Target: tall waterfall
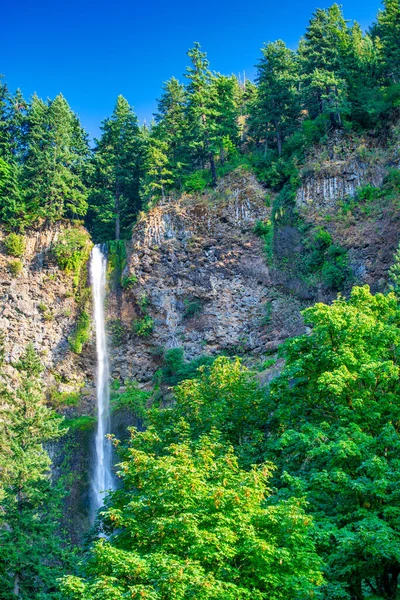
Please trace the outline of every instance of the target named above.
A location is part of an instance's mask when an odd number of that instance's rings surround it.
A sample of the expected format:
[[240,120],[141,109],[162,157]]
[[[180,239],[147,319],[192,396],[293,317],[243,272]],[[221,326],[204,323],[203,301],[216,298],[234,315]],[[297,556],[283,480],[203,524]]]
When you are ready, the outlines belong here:
[[110,398],[109,383],[109,365],[105,325],[105,295],[107,260],[99,246],[95,246],[92,251],[90,268],[91,276],[93,303],[93,313],[95,326],[97,359],[97,377],[96,382],[97,410],[98,416],[95,443],[95,462],[92,479],[92,509],[94,514],[103,504],[103,495],[105,491],[113,488],[112,461],[112,449],[111,442],[105,437],[110,431],[110,413],[109,402]]

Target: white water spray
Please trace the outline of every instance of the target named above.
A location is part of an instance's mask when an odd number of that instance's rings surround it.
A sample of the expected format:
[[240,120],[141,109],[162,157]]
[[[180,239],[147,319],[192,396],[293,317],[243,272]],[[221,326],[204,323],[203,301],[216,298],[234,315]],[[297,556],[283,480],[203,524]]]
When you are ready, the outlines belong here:
[[105,325],[105,313],[104,309],[105,297],[107,260],[99,246],[95,246],[92,251],[90,268],[91,276],[93,303],[93,313],[95,326],[97,359],[97,374],[96,385],[98,421],[95,442],[95,463],[92,480],[92,507],[94,515],[104,502],[104,492],[114,488],[112,470],[112,449],[111,442],[105,437],[110,431],[110,416],[109,401],[110,397],[109,386],[109,366]]

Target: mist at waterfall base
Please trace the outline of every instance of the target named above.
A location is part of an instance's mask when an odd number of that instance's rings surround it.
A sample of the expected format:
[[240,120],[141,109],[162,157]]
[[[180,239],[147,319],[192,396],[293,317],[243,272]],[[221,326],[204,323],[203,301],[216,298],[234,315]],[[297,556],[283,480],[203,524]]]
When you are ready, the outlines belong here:
[[109,376],[109,363],[105,323],[105,305],[106,283],[107,260],[100,247],[94,246],[91,256],[90,269],[93,303],[93,315],[95,327],[97,364],[96,386],[97,408],[97,427],[95,439],[95,449],[91,483],[91,516],[94,521],[98,509],[103,506],[105,492],[115,488],[115,483],[112,471],[112,445],[106,436],[110,431],[110,399]]

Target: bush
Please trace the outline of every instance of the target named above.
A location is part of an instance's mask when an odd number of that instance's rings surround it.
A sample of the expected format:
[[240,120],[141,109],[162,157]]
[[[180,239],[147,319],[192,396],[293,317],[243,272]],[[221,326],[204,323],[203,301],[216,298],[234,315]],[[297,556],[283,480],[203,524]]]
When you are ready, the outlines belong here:
[[141,337],[148,337],[153,332],[154,328],[154,322],[150,315],[145,315],[140,319],[133,322],[133,329],[136,334]]
[[114,319],[107,322],[107,330],[111,338],[111,342],[114,346],[118,345],[122,343],[124,337],[125,329],[120,319]]
[[202,304],[201,300],[197,299],[190,300],[186,299],[184,301],[185,309],[183,314],[183,318],[185,319],[189,319],[202,312],[203,308],[203,304]]
[[190,361],[185,361],[184,356],[184,349],[180,347],[167,350],[164,353],[162,367],[156,372],[155,377],[156,382],[160,385],[174,386],[183,380],[192,379],[197,376],[199,367],[205,366],[209,366],[216,360],[210,356],[203,355]]
[[210,174],[208,170],[198,170],[184,177],[183,182],[183,187],[184,191],[189,192],[200,192],[202,191],[211,184]]
[[10,271],[13,276],[17,276],[22,272],[23,266],[21,260],[17,259],[15,260],[10,262],[8,265]]
[[64,232],[59,241],[53,248],[53,253],[56,259],[58,265],[61,270],[74,274],[74,285],[78,286],[81,269],[84,263],[86,263],[89,257],[91,248],[91,244],[86,231],[76,228],[72,228]]
[[79,392],[61,392],[54,390],[51,392],[50,399],[51,405],[55,408],[60,408],[70,406],[77,406],[80,401],[80,396]]
[[19,258],[24,255],[26,243],[25,242],[25,238],[21,235],[14,233],[10,233],[4,241],[4,243],[7,253],[11,256]]
[[136,275],[132,274],[128,276],[123,276],[121,279],[121,287],[124,289],[130,289],[137,283],[138,279]]
[[88,342],[90,338],[90,317],[86,311],[82,311],[78,318],[76,329],[69,339],[70,349],[77,354],[81,354],[84,344]]
[[379,199],[382,195],[382,190],[379,188],[374,186],[369,183],[357,188],[357,196],[358,200],[369,202]]

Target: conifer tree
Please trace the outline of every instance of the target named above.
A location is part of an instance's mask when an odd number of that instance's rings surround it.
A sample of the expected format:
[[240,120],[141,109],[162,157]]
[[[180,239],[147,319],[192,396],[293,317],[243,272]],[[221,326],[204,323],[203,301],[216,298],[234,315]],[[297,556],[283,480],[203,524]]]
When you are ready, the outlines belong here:
[[80,135],[80,146],[77,142],[76,116],[72,112],[64,97],[60,94],[52,101],[45,103],[35,95],[29,107],[27,118],[28,126],[26,137],[26,154],[23,167],[23,184],[27,208],[30,220],[39,217],[53,221],[66,216],[83,216],[87,211],[86,192],[81,173],[82,165],[88,154],[88,148],[81,130]]
[[206,57],[206,53],[202,52],[199,43],[195,43],[194,47],[187,53],[192,62],[185,75],[189,82],[187,88],[188,97],[187,108],[189,146],[192,156],[194,165],[203,168],[207,160],[209,162],[213,187],[217,182],[217,177],[215,161],[215,154],[218,150],[218,133],[216,119],[217,113],[215,93],[215,87],[211,86],[214,77],[209,69],[209,62]]
[[400,83],[400,4],[399,0],[383,0],[384,10],[378,12],[377,22],[372,29],[372,33],[374,37],[378,36],[382,46],[383,66],[383,70],[387,83]]
[[263,58],[258,62],[257,83],[257,94],[251,117],[251,131],[259,139],[265,139],[265,148],[272,139],[277,148],[280,157],[285,139],[295,128],[300,112],[298,85],[299,76],[297,60],[294,52],[287,48],[283,41],[279,40],[268,44],[263,48]]
[[[0,415],[0,455],[5,453],[6,460],[2,461],[2,495],[0,501],[0,594],[2,599],[35,600],[57,598],[57,577],[61,575],[64,552],[57,524],[61,491],[51,483],[50,459],[44,445],[59,438],[61,419],[46,406],[39,377],[42,368],[33,347],[29,346],[17,365],[20,375],[20,380],[17,386],[2,372]],[[4,437],[8,441],[5,449],[1,442]]]
[[[113,239],[119,240],[122,234],[131,224],[140,207],[140,199],[139,190],[142,167],[142,148],[140,131],[137,118],[132,108],[124,97],[120,95],[117,100],[112,116],[104,121],[101,128],[102,135],[96,144],[94,161],[93,190],[90,200],[89,226],[96,237],[100,237],[104,240]],[[98,219],[99,224],[95,223]]]
[[152,137],[156,137],[167,144],[166,154],[173,170],[172,175],[175,181],[179,182],[182,173],[187,165],[187,124],[185,110],[186,102],[187,98],[184,86],[175,78],[172,78],[163,85],[163,93],[157,105],[157,111],[155,115],[155,125],[152,131]]
[[343,16],[339,5],[335,4],[325,10],[319,9],[314,13],[303,39],[299,47],[299,57],[304,80],[303,93],[306,108],[312,118],[324,113],[328,116],[333,127],[341,126],[342,122],[342,115],[348,112],[346,81],[343,76],[344,58],[346,54],[350,39],[347,23]]

